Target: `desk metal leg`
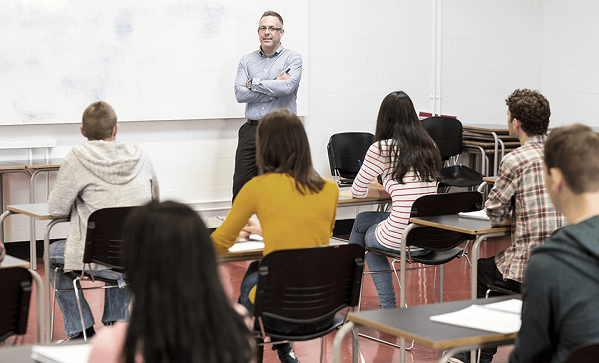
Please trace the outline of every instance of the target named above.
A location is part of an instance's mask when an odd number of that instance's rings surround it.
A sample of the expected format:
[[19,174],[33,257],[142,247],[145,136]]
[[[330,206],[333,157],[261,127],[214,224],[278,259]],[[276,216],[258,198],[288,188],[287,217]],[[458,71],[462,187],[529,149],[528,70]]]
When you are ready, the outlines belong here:
[[41,278],[37,272],[30,270],[32,277],[36,284],[37,300],[38,305],[37,309],[38,315],[38,338],[40,343],[46,343],[46,337],[45,332],[47,328],[44,326],[43,319],[44,312],[43,311],[43,301],[44,293],[43,282]]
[[480,251],[480,243],[488,238],[499,237],[507,235],[510,232],[494,232],[492,233],[482,234],[477,237],[472,247],[471,254],[471,259],[472,263],[471,270],[471,298],[476,300],[477,290],[477,260],[479,259]]
[[58,218],[50,221],[46,227],[44,238],[44,251],[43,255],[44,263],[44,270],[45,274],[44,279],[45,307],[45,315],[46,337],[46,342],[51,342],[51,327],[50,323],[51,311],[50,278],[49,253],[49,239],[50,232],[54,225],[65,222],[69,222],[69,218]]

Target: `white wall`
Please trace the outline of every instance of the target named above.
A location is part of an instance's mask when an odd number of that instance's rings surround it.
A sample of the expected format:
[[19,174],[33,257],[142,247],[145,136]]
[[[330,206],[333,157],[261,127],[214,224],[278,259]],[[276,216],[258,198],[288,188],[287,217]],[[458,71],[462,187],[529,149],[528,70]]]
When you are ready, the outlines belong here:
[[567,1],[543,0],[543,50],[542,65],[543,75],[542,90],[550,101],[552,111],[551,124],[555,126],[576,123],[581,123],[597,127],[599,123],[598,113],[599,107],[599,28],[596,21],[599,16],[599,2],[592,0],[573,0]]
[[[597,39],[599,32],[594,24],[599,6],[594,0],[577,0],[566,2],[554,0],[505,0],[500,2],[488,0],[372,0],[367,2],[352,0],[311,1],[309,5],[309,54],[302,55],[309,60],[309,86],[309,113],[304,119],[311,145],[314,165],[319,173],[330,175],[325,146],[331,133],[345,131],[373,131],[379,105],[383,97],[391,91],[404,90],[411,96],[418,111],[431,111],[434,58],[434,7],[442,5],[442,27],[441,112],[458,116],[465,123],[502,124],[506,122],[505,99],[515,88],[531,88],[541,90],[550,99],[555,125],[576,121],[599,126],[594,117],[599,99],[597,58],[599,54]],[[160,180],[162,199],[175,199],[190,203],[226,201],[230,199],[237,130],[244,119],[156,122],[134,122],[120,124],[118,140],[138,143],[150,154]],[[1,139],[56,139],[57,145],[51,152],[51,157],[64,157],[71,147],[84,141],[77,125],[46,125],[42,126],[3,126]],[[27,203],[26,178],[22,175],[4,175],[4,203]],[[26,218],[10,217],[6,224],[7,240],[28,240],[29,225]],[[1,151],[0,160],[23,159],[28,155],[22,151]],[[45,182],[42,176],[37,184],[37,202],[45,198]],[[42,223],[38,223],[38,239],[43,237]],[[288,33],[301,29],[287,29]]]

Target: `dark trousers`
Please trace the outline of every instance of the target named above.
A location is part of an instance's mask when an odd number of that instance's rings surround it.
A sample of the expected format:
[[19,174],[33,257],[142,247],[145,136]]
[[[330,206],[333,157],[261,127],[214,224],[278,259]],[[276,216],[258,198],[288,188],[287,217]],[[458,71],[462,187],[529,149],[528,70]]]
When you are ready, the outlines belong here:
[[[504,279],[502,273],[497,268],[494,257],[482,258],[477,261],[477,298],[484,298],[488,289],[487,285],[493,285],[512,290],[521,291],[521,283],[510,279]],[[497,351],[497,347],[481,349],[481,362],[490,361]]]
[[236,152],[233,182],[233,201],[245,183],[246,183],[254,177],[258,175],[258,167],[256,163],[256,134],[258,123],[258,121],[251,120],[247,120],[247,122],[240,127],[238,134],[238,144]]

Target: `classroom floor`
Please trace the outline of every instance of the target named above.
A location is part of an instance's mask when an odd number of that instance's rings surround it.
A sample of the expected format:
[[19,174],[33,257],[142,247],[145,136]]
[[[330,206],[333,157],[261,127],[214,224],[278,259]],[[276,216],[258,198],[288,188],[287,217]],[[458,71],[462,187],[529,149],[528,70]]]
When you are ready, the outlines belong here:
[[[445,265],[444,282],[444,301],[453,301],[470,299],[470,268],[466,259],[462,258],[453,261]],[[428,268],[407,272],[407,301],[409,305],[432,304],[433,274],[434,269]],[[359,343],[367,363],[399,362],[399,349],[384,345],[361,337]],[[237,300],[239,285],[249,262],[233,262],[220,265],[220,270],[225,287],[233,302]],[[442,354],[442,350],[435,350],[422,345],[416,344],[412,351],[406,353],[406,362],[417,362],[421,363],[436,362]],[[320,340],[295,343],[294,348],[297,355],[301,362],[318,362],[320,355]],[[85,294],[96,318],[96,331],[104,328],[100,320],[103,308],[103,290],[88,290]],[[366,276],[363,283],[362,310],[379,309],[379,303],[371,278]],[[31,305],[28,327],[28,332],[24,337],[19,339],[19,345],[22,341],[26,344],[37,342],[37,308]],[[509,238],[495,239],[481,245],[481,256],[490,256],[501,250],[506,249],[510,242]],[[53,340],[66,339],[65,335],[60,310],[57,305]],[[324,362],[332,362],[332,349],[334,333],[325,337],[324,352]],[[493,362],[498,363],[506,363],[513,346],[501,347]],[[351,340],[348,334],[344,342],[343,349],[343,362],[351,362]],[[264,363],[277,363],[278,359],[275,351],[265,347],[264,356]],[[385,336],[373,330],[362,328],[361,332],[395,342],[399,345],[399,339],[391,336]],[[43,276],[43,261],[38,259],[38,273]],[[399,300],[399,289],[395,281],[397,300]],[[36,296],[33,296],[32,305],[36,300]]]

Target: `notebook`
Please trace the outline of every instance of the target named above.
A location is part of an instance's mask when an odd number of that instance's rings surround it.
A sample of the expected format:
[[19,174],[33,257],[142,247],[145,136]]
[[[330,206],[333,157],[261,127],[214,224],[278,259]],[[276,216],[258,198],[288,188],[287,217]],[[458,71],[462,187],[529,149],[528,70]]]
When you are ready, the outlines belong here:
[[91,344],[67,344],[65,345],[34,345],[32,348],[31,358],[37,362],[46,363],[83,363],[87,362],[91,349]]
[[468,218],[485,220],[489,220],[489,218],[487,215],[485,210],[483,208],[483,210],[468,212],[460,212],[458,213],[460,217],[464,218]]

